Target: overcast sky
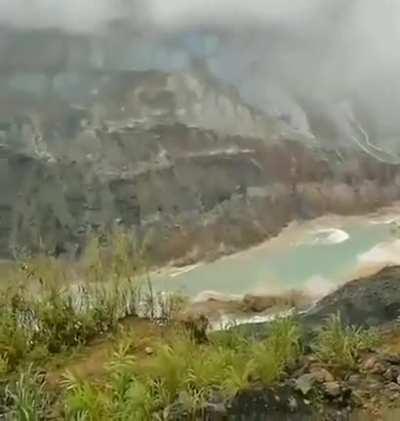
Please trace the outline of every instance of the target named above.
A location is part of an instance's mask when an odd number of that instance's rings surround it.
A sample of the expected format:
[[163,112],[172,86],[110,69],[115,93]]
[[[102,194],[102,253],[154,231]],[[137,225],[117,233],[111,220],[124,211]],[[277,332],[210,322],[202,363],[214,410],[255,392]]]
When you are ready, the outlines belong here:
[[374,114],[393,114],[392,119],[397,120],[397,110],[400,105],[400,84],[398,75],[400,71],[400,0],[100,0],[0,0],[0,22],[24,28],[58,27],[71,32],[96,33],[109,21],[121,17],[129,18],[135,31],[147,34],[150,43],[138,45],[133,39],[123,40],[127,49],[136,65],[163,67],[185,66],[187,55],[204,55],[211,69],[220,77],[239,86],[246,97],[262,105],[269,97],[271,101],[291,101],[292,96],[304,96],[335,101],[357,96],[371,101]]
[[241,0],[143,0],[139,1],[125,0],[0,0],[0,21],[8,22],[18,26],[33,27],[59,26],[70,30],[89,31],[95,28],[111,18],[118,16],[125,16],[129,13],[133,16],[150,15],[154,25],[170,26],[205,23],[229,23],[250,19],[269,21],[273,20],[278,21],[285,19],[301,19],[302,16],[306,17],[322,4],[323,0],[249,0],[245,2]]

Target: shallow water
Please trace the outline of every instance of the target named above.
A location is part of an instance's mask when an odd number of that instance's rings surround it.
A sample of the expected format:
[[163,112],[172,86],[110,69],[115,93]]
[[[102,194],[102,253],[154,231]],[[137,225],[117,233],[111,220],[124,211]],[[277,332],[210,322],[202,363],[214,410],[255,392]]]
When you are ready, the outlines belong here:
[[270,240],[259,246],[215,261],[181,269],[171,269],[153,277],[153,281],[157,289],[177,291],[199,299],[215,294],[241,296],[248,293],[267,294],[279,293],[294,289],[298,289],[317,296],[323,295],[344,282],[361,273],[369,266],[382,266],[386,263],[396,263],[396,258],[400,258],[400,254],[395,250],[400,249],[400,244],[396,243],[388,217],[370,215],[361,217],[324,217],[310,222],[293,224],[284,230],[277,238]]

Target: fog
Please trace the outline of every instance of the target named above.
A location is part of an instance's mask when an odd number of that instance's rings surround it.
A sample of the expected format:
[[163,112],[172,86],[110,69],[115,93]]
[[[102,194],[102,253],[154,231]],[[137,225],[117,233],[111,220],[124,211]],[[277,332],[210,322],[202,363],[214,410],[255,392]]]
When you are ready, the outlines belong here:
[[[90,62],[92,66],[120,69],[145,69],[154,68],[169,71],[189,69],[194,58],[201,59],[215,76],[238,87],[244,99],[267,112],[274,113],[289,112],[295,125],[304,126],[304,109],[324,110],[342,103],[351,104],[373,133],[388,137],[395,136],[400,129],[397,113],[400,103],[400,55],[398,47],[400,39],[400,27],[397,23],[400,13],[400,2],[396,0],[258,0],[146,0],[138,1],[116,0],[0,0],[0,21],[2,25],[23,30],[56,28],[72,35],[84,36],[98,41],[90,42],[90,48],[96,50],[87,56],[101,58]],[[1,49],[2,41],[0,37],[0,63],[8,61],[15,49]],[[42,55],[36,51],[34,61]],[[19,70],[17,59],[14,71]]]

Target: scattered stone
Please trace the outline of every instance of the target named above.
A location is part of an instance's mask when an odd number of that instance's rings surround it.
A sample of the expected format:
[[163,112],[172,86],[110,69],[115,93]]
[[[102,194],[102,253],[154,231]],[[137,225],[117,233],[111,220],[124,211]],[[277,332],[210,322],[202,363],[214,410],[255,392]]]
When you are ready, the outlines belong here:
[[386,369],[384,365],[380,362],[376,362],[372,369],[369,371],[373,374],[381,374],[385,373]]
[[359,407],[363,406],[363,400],[361,395],[359,391],[352,391],[352,401],[355,406]]
[[382,375],[387,369],[387,365],[385,366],[381,360],[376,356],[372,356],[365,361],[362,367],[363,369],[372,373],[373,374],[377,374]]
[[226,416],[227,412],[227,408],[225,404],[221,402],[222,403],[209,403],[207,406],[207,410],[213,413],[214,414],[221,416]]
[[387,362],[394,365],[400,365],[400,355],[392,354],[386,354],[381,357]]
[[380,383],[375,383],[377,382],[373,383],[372,383],[368,385],[368,388],[373,391],[378,391],[382,389],[382,384]]
[[371,403],[374,404],[378,402],[378,400],[379,400],[377,396],[373,396],[371,399]]
[[327,396],[331,397],[332,398],[336,398],[340,396],[342,391],[342,389],[340,383],[336,381],[332,381],[334,382],[327,382],[323,384],[323,388]]
[[298,409],[298,404],[296,399],[292,396],[288,398],[288,407],[290,412],[296,412]]
[[243,307],[245,311],[258,313],[270,308],[275,305],[277,300],[275,297],[265,296],[246,295],[243,300]]
[[314,355],[306,355],[305,357],[304,355],[304,360],[303,364],[308,366],[309,365],[313,363],[316,363],[318,360],[316,356]]
[[397,381],[397,379],[400,374],[399,369],[396,367],[391,366],[384,372],[383,376],[386,380],[393,381]]
[[154,352],[153,348],[149,347],[146,347],[144,351],[145,351],[146,355],[150,355],[149,356],[153,354]]
[[369,358],[364,362],[363,367],[366,370],[371,370],[373,369],[375,365],[378,361],[376,356],[373,356]]
[[315,383],[315,378],[313,374],[309,373],[310,374],[305,374],[298,378],[295,382],[295,389],[299,391],[305,396],[310,392],[313,387]]
[[357,374],[354,374],[349,377],[348,382],[349,385],[354,386],[360,384],[361,380],[361,376]]
[[332,374],[325,369],[323,368],[316,368],[318,369],[313,369],[310,374],[312,374],[312,375],[317,383],[326,383],[333,382],[334,380],[334,378]]
[[389,390],[393,392],[397,392],[400,391],[400,385],[396,383],[392,382],[387,386]]

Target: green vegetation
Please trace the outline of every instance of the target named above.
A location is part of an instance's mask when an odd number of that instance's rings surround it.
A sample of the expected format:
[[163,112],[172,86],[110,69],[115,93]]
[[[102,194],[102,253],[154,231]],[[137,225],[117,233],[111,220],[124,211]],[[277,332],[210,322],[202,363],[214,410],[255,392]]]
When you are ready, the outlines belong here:
[[67,372],[59,386],[62,399],[52,400],[50,394],[45,391],[41,377],[33,371],[32,365],[25,371],[8,392],[10,397],[8,411],[16,420],[27,420],[46,419],[48,413],[56,414],[57,419],[78,420],[151,420],[154,415],[168,408],[172,411],[175,406],[190,416],[201,412],[212,395],[217,393],[228,400],[240,391],[256,385],[271,385],[284,377],[285,371],[297,360],[301,353],[299,328],[294,321],[287,319],[274,321],[271,335],[264,341],[256,343],[233,333],[234,341],[225,340],[229,334],[225,332],[213,334],[209,343],[198,345],[190,338],[189,334],[173,331],[163,340],[155,344],[152,354],[144,360],[137,357],[134,344],[126,337],[118,341],[103,376],[99,379],[86,379]]
[[[111,247],[102,247],[97,237],[91,241],[85,254],[82,267],[77,266],[72,269],[67,264],[47,256],[40,256],[18,263],[14,270],[7,273],[8,279],[1,280],[5,286],[0,295],[0,370],[5,373],[15,370],[21,362],[38,362],[53,354],[58,354],[88,343],[94,338],[107,332],[112,332],[117,326],[119,321],[127,317],[137,315],[140,301],[144,299],[143,288],[144,266],[141,255],[137,253],[133,243],[126,234],[120,233],[112,236]],[[142,313],[154,313],[154,309],[143,308]],[[152,306],[158,305],[153,299]],[[172,304],[167,309],[173,311]]]
[[[247,389],[273,386],[286,378],[296,368],[303,354],[303,333],[293,318],[277,319],[269,325],[266,338],[262,340],[251,339],[240,329],[213,333],[199,344],[187,324],[173,321],[186,301],[178,296],[161,296],[154,293],[147,279],[143,256],[124,233],[112,237],[112,247],[103,247],[99,238],[94,238],[90,243],[80,266],[70,267],[50,257],[39,257],[20,262],[17,269],[8,273],[11,287],[5,288],[0,299],[0,418],[21,421],[52,420],[91,420],[144,421],[163,418],[167,414],[170,419],[177,419],[177,414],[186,414],[188,419],[194,418],[204,411],[210,399],[216,396],[228,400]],[[342,369],[355,368],[361,353],[376,343],[376,336],[365,330],[343,326],[340,316],[334,316],[322,329],[315,340],[313,352],[325,363]],[[95,376],[68,364],[68,358],[81,349],[90,353],[94,341],[100,338],[111,345],[106,354],[97,354]],[[145,332],[140,334],[126,321],[139,321],[138,313],[146,318]],[[154,318],[161,319],[164,327],[158,328],[149,322]],[[150,326],[158,330],[150,341]]]
[[6,413],[9,417],[9,419],[21,421],[38,421],[44,419],[49,413],[51,406],[49,395],[45,389],[44,377],[38,372],[30,365],[23,371],[19,375],[18,379],[12,384],[6,387],[3,395],[6,403],[8,403],[8,410]]
[[379,342],[379,337],[373,330],[366,330],[359,327],[345,326],[339,314],[331,316],[328,320],[327,323],[321,330],[315,342],[315,351],[317,355],[322,361],[335,367],[343,370],[356,368],[359,361],[360,356],[362,352],[377,346]]
[[[174,420],[175,413],[186,414],[187,419],[193,419],[204,411],[207,403],[213,396],[219,396],[223,399],[233,398],[238,392],[255,387],[268,387],[284,379],[298,364],[300,358],[303,354],[301,330],[294,320],[287,318],[274,321],[268,330],[267,339],[260,341],[250,340],[235,331],[213,333],[208,343],[196,344],[189,334],[171,326],[167,336],[155,338],[149,353],[144,355],[140,351],[140,338],[135,338],[135,329],[113,337],[113,351],[107,359],[104,372],[94,378],[81,376],[65,370],[55,389],[47,388],[42,375],[31,365],[27,368],[21,368],[19,377],[15,380],[10,380],[4,391],[6,413],[14,420],[39,420],[55,418],[69,420],[133,420],[143,421],[152,420],[166,413]],[[372,345],[367,331],[343,327],[339,315],[329,320],[316,339],[316,355],[330,364],[354,368],[354,362],[362,350]]]

